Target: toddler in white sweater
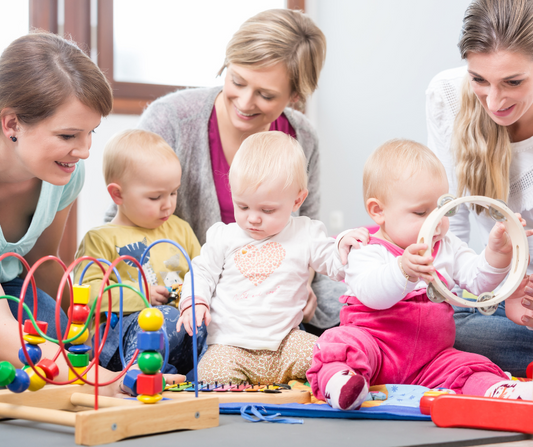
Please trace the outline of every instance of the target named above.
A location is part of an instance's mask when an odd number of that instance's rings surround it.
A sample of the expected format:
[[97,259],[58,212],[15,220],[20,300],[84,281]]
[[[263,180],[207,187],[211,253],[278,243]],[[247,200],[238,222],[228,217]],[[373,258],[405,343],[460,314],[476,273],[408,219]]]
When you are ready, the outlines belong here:
[[[308,299],[307,284],[311,269],[337,280],[344,279],[344,271],[335,239],[328,237],[324,223],[304,217],[294,217],[290,214],[299,209],[307,195],[307,160],[298,142],[282,132],[270,131],[252,135],[244,141],[232,163],[229,178],[235,209],[236,223],[227,224],[217,223],[207,231],[207,240],[198,257],[193,260],[193,266],[196,307],[196,326],[200,326],[203,320],[208,326],[208,349],[199,365],[199,378],[208,383],[284,383],[293,379],[305,379],[305,374],[310,365],[316,336],[298,329]],[[180,306],[181,315],[176,327],[183,325],[187,332],[192,333],[191,276],[186,274]],[[349,246],[358,244],[357,240],[368,241],[368,231],[355,230],[342,238],[342,249],[348,250]]]

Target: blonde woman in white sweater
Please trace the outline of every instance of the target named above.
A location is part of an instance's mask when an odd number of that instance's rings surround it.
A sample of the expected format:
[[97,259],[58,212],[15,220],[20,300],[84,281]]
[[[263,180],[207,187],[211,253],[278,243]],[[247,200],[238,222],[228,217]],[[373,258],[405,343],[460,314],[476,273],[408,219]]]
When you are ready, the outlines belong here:
[[[475,0],[469,6],[464,17],[462,34],[458,47],[468,66],[442,72],[432,80],[426,93],[427,103],[428,145],[445,165],[452,194],[459,196],[470,195],[482,195],[505,201],[513,211],[520,213],[527,222],[527,230],[533,226],[533,66],[533,2],[526,0]],[[484,354],[505,370],[524,377],[527,365],[532,361],[531,352],[533,321],[533,283],[531,278],[525,278],[520,288],[493,316],[485,317],[471,309],[456,309],[455,319],[457,327],[456,349]],[[485,211],[462,206],[450,221],[450,230],[459,237],[468,242],[471,230],[469,221],[473,220],[484,243],[494,222]],[[533,272],[533,265],[527,269],[530,276]]]

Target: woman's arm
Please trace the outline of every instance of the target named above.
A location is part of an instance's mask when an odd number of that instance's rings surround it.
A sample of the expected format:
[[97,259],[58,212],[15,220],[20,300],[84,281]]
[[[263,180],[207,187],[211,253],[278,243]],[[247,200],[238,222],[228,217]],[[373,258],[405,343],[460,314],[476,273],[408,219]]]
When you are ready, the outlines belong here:
[[[30,267],[41,258],[49,255],[58,256],[59,245],[62,237],[68,215],[70,211],[72,204],[57,213],[53,221],[49,227],[45,229],[31,250],[26,254],[25,259],[29,263]],[[39,288],[55,299],[57,296],[59,285],[64,272],[62,268],[57,262],[47,261],[40,266],[36,271],[34,275],[37,287]],[[62,308],[66,313],[70,304],[68,287],[65,287],[62,299]]]

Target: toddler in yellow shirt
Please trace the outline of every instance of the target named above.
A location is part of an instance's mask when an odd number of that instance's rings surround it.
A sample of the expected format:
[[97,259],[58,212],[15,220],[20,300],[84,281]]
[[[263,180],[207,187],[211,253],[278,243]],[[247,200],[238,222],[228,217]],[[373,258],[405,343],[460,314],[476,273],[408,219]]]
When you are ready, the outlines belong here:
[[[130,255],[140,263],[143,254],[148,246],[157,240],[170,239],[181,245],[191,259],[200,254],[200,245],[189,224],[173,214],[176,206],[177,193],[181,180],[181,167],[178,157],[162,137],[152,132],[141,130],[127,130],[116,135],[107,143],[104,151],[103,168],[107,189],[119,211],[110,223],[94,228],[85,235],[76,254],[76,258],[87,256],[112,262],[122,255]],[[166,305],[169,298],[168,288],[182,283],[184,275],[189,271],[188,263],[177,247],[168,243],[161,243],[153,246],[143,260],[142,267],[150,287],[149,296],[151,304],[158,307],[166,318],[164,326],[169,340],[169,360],[164,373],[188,373],[192,368],[192,338],[184,331],[176,332],[176,323],[179,317],[179,310],[173,305]],[[113,370],[119,370],[123,367],[118,346],[122,337],[125,363],[130,361],[136,349],[137,334],[140,330],[137,320],[138,314],[146,306],[143,300],[134,292],[127,288],[112,288],[112,312],[119,312],[120,289],[123,293],[123,337],[119,332],[119,324],[110,330],[100,357],[101,365]],[[96,299],[102,283],[103,273],[97,265],[93,264],[83,273],[83,283],[91,285],[91,303]],[[120,282],[138,288],[138,270],[132,261],[122,261],[117,266]],[[198,355],[204,345],[206,332],[204,327],[198,330]],[[75,282],[78,283],[87,263],[80,263],[75,271]],[[107,291],[102,298],[101,311],[108,311],[108,296]],[[119,283],[114,272],[110,277],[110,283]]]

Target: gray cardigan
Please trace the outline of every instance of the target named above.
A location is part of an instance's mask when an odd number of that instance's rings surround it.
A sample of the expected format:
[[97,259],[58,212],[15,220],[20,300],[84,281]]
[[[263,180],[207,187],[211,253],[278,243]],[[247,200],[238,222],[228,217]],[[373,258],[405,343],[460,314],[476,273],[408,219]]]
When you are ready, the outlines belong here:
[[[220,208],[213,178],[208,133],[208,125],[216,97],[221,92],[221,87],[183,90],[169,94],[153,102],[145,111],[141,117],[138,127],[161,135],[174,150],[179,157],[182,167],[182,180],[178,193],[177,206],[175,214],[189,223],[203,246],[208,228],[221,220]],[[300,214],[318,220],[320,207],[319,188],[319,161],[318,138],[308,119],[300,112],[287,108],[284,112],[291,125],[295,129],[297,139],[300,143],[308,160],[309,187],[309,195],[300,210]]]

